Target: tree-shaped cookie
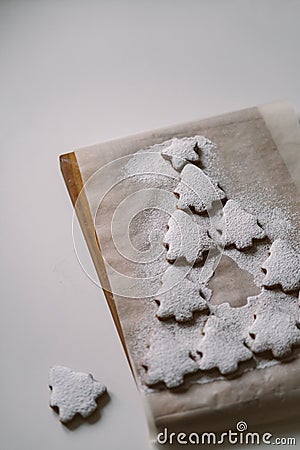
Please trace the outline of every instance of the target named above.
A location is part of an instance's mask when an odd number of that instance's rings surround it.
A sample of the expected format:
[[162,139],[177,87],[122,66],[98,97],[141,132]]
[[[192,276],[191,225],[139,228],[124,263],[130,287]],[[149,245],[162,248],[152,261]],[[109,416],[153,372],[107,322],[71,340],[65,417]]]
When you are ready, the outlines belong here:
[[218,306],[214,309],[214,314],[209,317],[204,327],[203,331],[204,335],[197,347],[197,351],[201,354],[200,367],[201,370],[209,370],[217,368],[223,374],[230,374],[238,369],[238,363],[250,360],[253,356],[252,352],[246,347],[245,342],[248,330],[253,321],[253,316],[250,309],[247,305],[240,308],[232,308],[229,304],[225,303]]
[[299,300],[293,296],[280,292],[265,290],[257,296],[249,298],[249,302],[253,304],[253,311],[255,320],[249,331],[249,336],[247,343],[253,352],[259,353],[270,350],[275,357],[283,357],[289,354],[292,350],[293,346],[300,345],[300,331],[298,327],[300,320],[300,315]]
[[192,207],[196,212],[200,213],[211,209],[213,202],[226,198],[226,194],[218,187],[217,183],[213,182],[200,168],[192,164],[187,164],[183,169],[181,173],[181,180],[174,192],[179,195],[178,203],[177,204],[179,209],[185,209]]
[[97,406],[96,399],[98,398],[106,392],[106,387],[95,380],[91,374],[80,373],[63,366],[55,366],[50,369],[49,382],[49,386],[52,390],[50,404],[51,407],[57,407],[59,412],[59,418],[61,422],[66,423],[72,420],[76,414],[80,414],[84,419],[90,415],[96,410]]
[[253,239],[261,239],[266,236],[265,232],[259,225],[255,216],[243,210],[237,202],[229,199],[223,209],[224,221],[224,229],[221,237],[221,241],[224,246],[233,245],[238,249],[244,249],[252,245]]
[[193,217],[181,210],[176,210],[169,219],[168,226],[168,230],[164,238],[164,244],[168,247],[167,258],[170,261],[174,261],[178,258],[184,258],[188,263],[192,265],[196,262],[202,260],[204,252],[209,250],[213,246],[213,242],[209,236],[206,224],[202,227],[197,223]]
[[162,287],[155,297],[155,298],[159,303],[159,307],[157,313],[157,317],[160,319],[166,319],[174,317],[177,322],[184,322],[193,319],[193,313],[205,310],[207,309],[207,305],[205,297],[209,296],[207,288],[203,286],[202,290],[200,286],[193,282],[188,280],[187,278],[181,279],[177,277],[177,271],[173,271],[174,275],[173,282],[169,280],[164,281],[164,276],[162,279]]
[[266,275],[263,281],[263,285],[269,287],[273,287],[277,285],[280,285],[284,291],[292,291],[300,288],[300,255],[287,240],[277,239],[272,243],[270,250],[270,255],[264,263],[263,262],[262,268],[266,270]]
[[170,140],[168,145],[162,149],[161,153],[164,158],[170,160],[174,168],[179,171],[189,162],[196,162],[200,160],[199,153],[202,149],[211,149],[216,146],[209,140],[203,136],[195,136],[193,137],[186,138],[177,139],[179,138],[174,138]]
[[196,361],[192,357],[193,340],[198,332],[198,328],[193,326],[185,327],[183,325],[163,323],[159,323],[158,328],[151,339],[149,349],[144,361],[144,366],[147,368],[146,381],[147,386],[153,386],[159,383],[163,383],[169,388],[173,388],[183,384],[185,375],[194,373],[198,371],[199,367]]

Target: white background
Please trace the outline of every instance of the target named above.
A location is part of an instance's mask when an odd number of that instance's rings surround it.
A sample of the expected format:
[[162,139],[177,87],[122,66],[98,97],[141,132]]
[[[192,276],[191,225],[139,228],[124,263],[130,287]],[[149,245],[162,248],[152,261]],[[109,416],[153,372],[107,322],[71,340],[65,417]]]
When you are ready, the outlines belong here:
[[[1,375],[0,450],[149,450],[147,426],[142,405],[101,291],[87,277],[77,261],[73,248],[71,231],[72,207],[59,170],[58,155],[86,145],[155,128],[281,99],[291,99],[299,116],[300,110],[300,77],[299,36],[300,1],[293,0],[239,0],[57,1],[0,1],[0,34],[1,68],[0,72],[1,182],[2,205],[1,224]],[[61,425],[49,407],[48,370],[52,364],[63,364],[82,371],[89,371],[110,388],[110,401],[102,410],[100,420],[93,424],[85,423],[72,430]],[[299,426],[293,424],[273,427],[277,434],[286,433],[294,436]]]

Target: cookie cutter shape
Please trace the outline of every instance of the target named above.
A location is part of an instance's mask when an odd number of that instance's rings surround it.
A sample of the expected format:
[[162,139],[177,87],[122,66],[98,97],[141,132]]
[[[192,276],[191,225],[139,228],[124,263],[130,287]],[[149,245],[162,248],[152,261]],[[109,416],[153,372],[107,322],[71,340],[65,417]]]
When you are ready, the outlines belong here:
[[84,418],[88,417],[96,410],[97,406],[96,399],[103,395],[107,390],[106,386],[103,385],[94,379],[91,374],[76,372],[67,367],[61,366],[55,366],[50,369],[49,380],[49,387],[52,389],[50,403],[50,407],[57,407],[59,412],[59,418],[61,422],[66,423],[70,422],[76,414],[80,414]]
[[192,164],[186,164],[181,173],[181,179],[174,191],[174,193],[180,195],[177,203],[178,209],[187,209],[190,207],[194,208],[195,212],[201,213],[212,208],[213,202],[227,198],[225,192],[214,182],[199,168]]
[[197,363],[192,357],[193,336],[195,339],[195,330],[191,327],[184,327],[183,325],[162,323],[159,322],[158,328],[151,339],[149,349],[144,361],[147,372],[145,381],[148,386],[154,386],[159,383],[163,383],[169,388],[174,388],[183,384],[185,375],[194,373],[198,371],[199,367]]
[[200,365],[200,370],[205,370],[218,369],[224,375],[232,373],[236,371],[240,362],[244,362],[252,359],[253,355],[251,351],[246,347],[245,343],[247,332],[254,320],[248,305],[238,308],[232,308],[227,302],[214,308],[213,313],[208,319],[204,327],[203,333],[204,335],[197,347],[197,351],[201,354]]
[[154,298],[159,302],[159,307],[157,313],[157,317],[160,319],[166,319],[174,317],[177,322],[183,322],[193,320],[193,313],[207,310],[208,306],[204,295],[208,295],[208,289],[203,286],[203,290],[195,283],[185,278],[178,282],[177,273],[174,271],[174,279],[169,290],[170,280],[165,284],[163,280],[161,289]]
[[239,250],[251,247],[253,239],[263,239],[266,235],[265,231],[259,225],[255,216],[247,212],[235,201],[230,199],[228,200],[223,209],[224,221],[224,229],[222,234],[221,241],[224,246],[233,245]]
[[187,137],[179,139],[175,137],[171,139],[168,145],[162,149],[161,153],[164,158],[171,161],[173,168],[178,171],[181,171],[184,166],[189,162],[196,162],[200,161],[199,150],[208,149],[212,149],[216,147],[214,143],[205,137],[203,136],[196,136],[192,137]]
[[163,240],[164,244],[168,247],[167,256],[166,256],[169,261],[174,261],[179,258],[183,258],[191,265],[203,259],[203,253],[213,247],[213,242],[208,234],[208,230],[206,226],[202,227],[188,214],[181,210],[176,210],[169,219],[168,226],[168,230]]
[[270,255],[263,264],[262,268],[266,270],[266,275],[263,280],[263,285],[269,287],[273,287],[277,285],[281,286],[283,290],[287,292],[296,290],[300,288],[300,254],[294,250],[292,246],[288,241],[281,239],[276,239],[270,247]]
[[300,314],[299,299],[281,292],[272,291],[264,289],[258,296],[250,297],[248,301],[254,305],[253,310],[255,320],[249,331],[249,336],[247,343],[253,352],[258,353],[266,351],[272,351],[273,356],[279,358],[284,357],[290,354],[294,346],[300,345],[300,331],[298,327],[300,320]]

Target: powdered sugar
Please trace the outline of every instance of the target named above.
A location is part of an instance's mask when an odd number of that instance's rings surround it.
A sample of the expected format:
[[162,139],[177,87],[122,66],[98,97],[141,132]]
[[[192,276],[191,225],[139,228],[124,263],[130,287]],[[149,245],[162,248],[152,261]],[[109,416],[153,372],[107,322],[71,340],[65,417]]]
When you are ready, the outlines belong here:
[[253,321],[253,316],[250,309],[247,305],[240,308],[231,308],[228,304],[224,303],[214,308],[213,313],[208,319],[203,330],[203,337],[198,344],[197,349],[201,354],[200,367],[203,371],[218,368],[222,374],[227,374],[236,371],[239,363],[250,360],[253,356],[251,351],[245,346],[245,342],[247,334],[247,330]]
[[[182,328],[182,324],[169,323],[157,324],[146,359],[148,385],[164,382],[169,388],[182,384],[185,374],[197,371],[195,362],[202,372],[217,367],[221,373],[226,374],[237,370],[239,362],[253,360],[258,368],[275,363],[257,358],[245,344],[249,337],[249,329],[267,326],[262,318],[253,326],[254,318],[250,304],[240,308],[233,308],[228,305],[213,306],[209,304],[209,295],[204,299],[198,298],[199,286],[206,286],[201,278],[202,267],[196,266],[185,269],[188,264],[201,260],[203,253],[199,248],[199,230],[195,225],[208,232],[218,244],[226,245],[224,254],[235,261],[239,267],[252,274],[256,285],[261,288],[266,281],[262,268],[269,255],[270,248],[273,242],[288,236],[295,253],[299,243],[295,222],[297,218],[292,216],[287,202],[276,195],[276,187],[264,186],[260,180],[256,184],[244,185],[240,175],[238,191],[236,185],[236,173],[239,173],[239,166],[233,171],[234,163],[229,167],[225,167],[220,164],[220,151],[212,146],[201,151],[199,160],[194,154],[194,147],[185,143],[194,143],[193,138],[183,138],[181,146],[178,139],[172,139],[150,149],[149,153],[160,152],[170,161],[163,160],[170,166],[171,172],[159,159],[153,164],[152,157],[140,159],[133,156],[134,161],[126,167],[127,174],[139,173],[138,180],[147,185],[157,183],[162,186],[161,171],[165,174],[168,180],[163,182],[163,187],[180,195],[177,206],[183,209],[193,208],[196,213],[190,227],[186,224],[182,227],[183,233],[176,233],[174,219],[182,226],[183,218],[187,221],[191,218],[183,211],[173,211],[169,220],[169,229],[164,239],[169,248],[153,266],[147,265],[138,273],[151,275],[155,266],[168,271],[165,256],[170,260],[184,258],[181,282],[175,286],[177,279],[174,270],[175,284],[167,293],[163,277],[156,296],[160,303],[157,313],[158,318],[180,321],[192,320],[194,310],[200,314],[200,330],[204,325],[205,335],[198,343],[198,350],[203,356],[195,361],[190,355],[195,351],[195,335],[193,331],[189,336],[188,329],[195,330],[195,324]],[[219,200],[229,198],[224,208],[226,231],[223,235],[217,235],[217,214],[212,207],[215,201]],[[202,312],[207,304],[210,310],[209,319]],[[218,256],[212,254],[208,256],[205,264]],[[188,161],[200,162],[203,170]],[[282,255],[277,254],[276,260],[280,260]],[[161,219],[156,217],[156,227]],[[158,171],[158,176],[147,172],[153,172]],[[191,293],[185,300],[185,292]],[[282,265],[284,273],[287,262]],[[212,217],[206,216],[209,209]],[[207,250],[208,242],[203,248]],[[175,155],[178,148],[178,159]],[[176,172],[172,165],[177,169],[180,173]]]
[[272,287],[279,285],[286,291],[292,291],[300,288],[300,254],[294,250],[289,242],[281,239],[277,239],[272,243],[270,250],[270,255],[266,261],[262,264],[262,268],[266,270],[266,275],[264,278],[263,283],[265,286]]
[[250,214],[243,210],[237,202],[233,200],[228,200],[228,201],[223,209],[223,213],[225,218],[225,228],[222,235],[221,240],[225,246],[231,245],[235,245],[238,250],[250,247],[254,239],[261,239],[266,236],[265,232],[258,224],[257,219],[254,215]]
[[211,181],[201,169],[191,164],[187,164],[183,169],[181,173],[180,182],[174,192],[179,195],[177,206],[181,209],[187,209],[191,206],[198,213],[200,213],[212,209],[213,202],[219,201],[226,198],[226,194],[218,187],[217,183]]
[[[179,279],[176,269],[171,272],[171,277],[166,278],[165,274],[162,278],[162,285],[155,298],[159,303],[159,307],[157,313],[157,317],[160,319],[165,319],[174,317],[177,322],[183,322],[193,320],[193,313],[202,311],[208,308],[206,300],[198,284],[188,280],[187,278]],[[204,285],[203,289],[204,293],[207,289]]]
[[179,139],[175,137],[166,144],[161,151],[162,156],[166,159],[170,160],[174,168],[179,171],[189,162],[197,162],[201,160],[199,156],[203,151],[207,152],[215,148],[215,144],[203,136],[193,136],[195,137],[183,138]]
[[299,301],[294,297],[280,292],[263,290],[259,296],[251,297],[249,301],[252,307],[255,320],[249,331],[247,343],[252,350],[257,353],[271,350],[275,357],[283,357],[290,354],[293,346],[300,345],[300,331],[297,326],[300,320],[300,314]]
[[208,234],[208,230],[205,226],[201,226],[188,214],[180,210],[176,210],[172,215],[168,223],[169,228],[164,238],[164,244],[168,246],[167,257],[168,260],[173,261],[179,258],[184,258],[188,263],[192,265],[196,262],[203,259],[203,253],[213,247],[213,242]]

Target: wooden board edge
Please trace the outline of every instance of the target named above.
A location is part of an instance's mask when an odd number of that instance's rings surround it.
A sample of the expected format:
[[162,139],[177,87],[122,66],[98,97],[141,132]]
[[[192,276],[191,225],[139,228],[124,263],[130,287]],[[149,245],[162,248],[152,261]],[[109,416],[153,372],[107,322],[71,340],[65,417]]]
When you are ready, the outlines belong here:
[[93,261],[103,291],[117,330],[123,347],[129,364],[132,371],[132,368],[122,329],[118,315],[116,305],[111,290],[106,290],[103,286],[110,286],[103,259],[100,246],[90,210],[87,198],[84,190],[84,186],[76,156],[75,152],[59,155],[60,168],[70,197],[73,205],[85,239]]

